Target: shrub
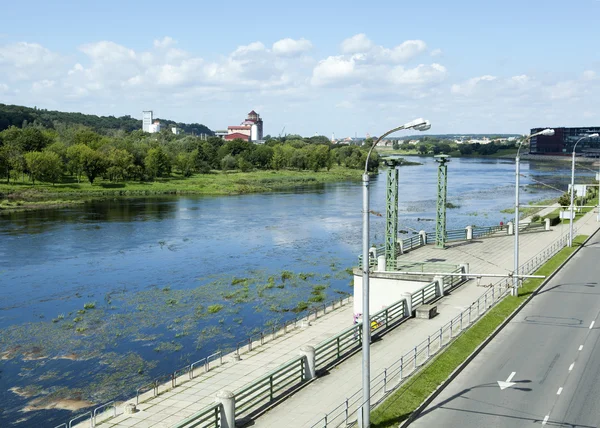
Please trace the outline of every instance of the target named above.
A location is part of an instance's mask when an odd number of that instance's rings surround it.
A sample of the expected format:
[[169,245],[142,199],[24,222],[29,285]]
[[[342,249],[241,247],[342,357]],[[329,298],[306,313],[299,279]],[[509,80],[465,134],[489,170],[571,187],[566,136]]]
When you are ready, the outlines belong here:
[[532,216],[532,217],[531,221],[533,222],[537,222],[541,220],[541,217],[540,216],[536,214],[537,215]]
[[561,221],[560,217],[558,213],[554,213],[556,214],[549,215],[544,218],[546,218],[550,219],[550,225],[553,226],[554,226],[561,223]]
[[84,309],[94,309],[95,307],[95,302],[89,302],[84,304]]

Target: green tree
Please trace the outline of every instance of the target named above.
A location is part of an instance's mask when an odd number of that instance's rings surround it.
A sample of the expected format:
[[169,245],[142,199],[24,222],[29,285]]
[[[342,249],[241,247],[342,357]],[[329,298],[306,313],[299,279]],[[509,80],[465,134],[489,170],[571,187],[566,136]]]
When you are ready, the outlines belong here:
[[224,159],[221,159],[221,169],[224,171],[232,170],[236,168],[237,166],[237,162],[235,157],[230,154],[227,154],[227,155],[222,158]]
[[129,173],[134,164],[133,163],[133,155],[125,150],[112,147],[107,154],[107,164],[108,166],[106,172],[110,181],[117,181],[124,180],[129,177]]
[[181,173],[185,177],[190,177],[196,169],[196,162],[198,155],[198,148],[189,153],[181,153],[177,155],[175,162],[176,167]]
[[101,152],[92,149],[86,146],[87,150],[83,150],[81,155],[82,163],[82,168],[84,173],[88,179],[92,185],[95,179],[95,178],[99,176],[105,172],[107,168],[108,163],[105,156]]
[[146,170],[149,176],[154,179],[154,178],[168,176],[171,171],[171,165],[170,161],[168,157],[159,146],[158,148],[150,149],[145,159]]
[[426,145],[425,144],[421,144],[418,146],[418,150],[421,155],[423,155],[427,153],[428,151],[428,149]]
[[398,141],[396,140],[395,139],[392,145],[393,150],[400,150],[401,147]]
[[67,167],[70,173],[75,175],[78,183],[79,183],[82,176],[84,172],[84,166],[83,153],[91,149],[83,144],[77,144],[67,148],[66,153],[67,163]]
[[63,164],[59,156],[53,152],[48,151],[46,152],[27,152],[24,156],[29,174],[34,185],[36,180],[50,182],[54,184],[61,176]]
[[273,156],[271,162],[271,167],[275,170],[279,170],[283,168],[287,165],[287,159],[286,159],[284,150],[282,145],[278,145],[273,148]]

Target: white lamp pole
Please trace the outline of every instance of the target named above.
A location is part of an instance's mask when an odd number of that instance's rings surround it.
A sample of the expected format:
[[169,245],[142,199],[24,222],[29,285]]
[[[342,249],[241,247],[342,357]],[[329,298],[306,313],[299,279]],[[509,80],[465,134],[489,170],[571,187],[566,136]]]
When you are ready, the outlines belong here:
[[569,238],[569,246],[572,246],[573,242],[573,223],[574,211],[573,207],[574,201],[574,185],[575,163],[575,154],[576,154],[575,150],[578,143],[584,139],[589,138],[595,138],[599,136],[599,133],[585,135],[578,139],[573,148],[572,155],[571,183],[570,196],[570,215]]
[[369,185],[368,164],[371,153],[380,140],[389,135],[400,130],[407,129],[415,129],[421,131],[428,130],[431,126],[429,121],[419,118],[387,132],[381,136],[372,144],[366,158],[364,173],[362,177],[363,189],[363,212],[362,263],[363,278],[362,287],[362,367],[363,378],[362,387],[363,391],[362,420],[359,420],[361,428],[368,428],[370,424],[370,330],[369,291]]
[[549,136],[554,136],[554,129],[545,129],[540,132],[528,135],[523,139],[519,145],[515,161],[516,175],[515,198],[514,242],[514,264],[513,287],[510,293],[514,296],[518,296],[518,290],[519,282],[518,278],[519,260],[519,197],[520,175],[520,159],[519,154],[523,144],[527,141],[529,141],[532,137],[540,135]]

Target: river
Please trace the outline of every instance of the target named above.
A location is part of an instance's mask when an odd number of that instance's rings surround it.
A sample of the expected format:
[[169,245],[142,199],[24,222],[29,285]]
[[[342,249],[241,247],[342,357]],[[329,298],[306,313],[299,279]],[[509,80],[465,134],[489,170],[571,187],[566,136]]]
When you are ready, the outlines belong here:
[[[68,420],[74,413],[54,407],[75,408],[130,396],[144,383],[222,349],[230,349],[249,334],[295,316],[303,306],[334,299],[352,292],[350,269],[361,250],[361,183],[337,183],[285,192],[221,197],[163,197],[103,200],[67,208],[11,213],[0,217],[0,426],[55,426]],[[487,226],[509,221],[512,215],[500,212],[514,204],[514,162],[507,159],[452,159],[448,166],[448,201],[458,207],[447,211],[448,229],[464,228],[468,224]],[[422,165],[400,167],[400,230],[434,230],[435,221],[437,171],[434,159],[414,157]],[[522,204],[561,195],[550,187],[535,185],[532,179],[566,190],[571,164],[522,163]],[[383,244],[385,216],[385,170],[371,180],[371,208],[384,216],[371,216],[371,242]],[[594,177],[594,172],[582,169],[577,176]]]

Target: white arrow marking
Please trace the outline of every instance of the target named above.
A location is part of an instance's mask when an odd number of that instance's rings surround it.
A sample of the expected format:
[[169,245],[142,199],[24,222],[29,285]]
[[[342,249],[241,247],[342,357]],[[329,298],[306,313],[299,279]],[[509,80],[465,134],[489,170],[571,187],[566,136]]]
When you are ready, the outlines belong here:
[[547,422],[549,418],[549,415],[546,415],[544,418],[543,423],[542,421],[542,425],[546,425]]
[[501,390],[503,390],[512,386],[516,384],[516,382],[511,382],[512,378],[516,375],[516,372],[512,372],[506,381],[497,381],[498,384]]

